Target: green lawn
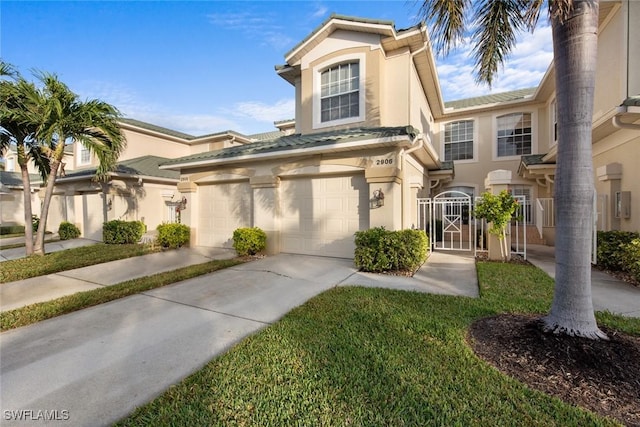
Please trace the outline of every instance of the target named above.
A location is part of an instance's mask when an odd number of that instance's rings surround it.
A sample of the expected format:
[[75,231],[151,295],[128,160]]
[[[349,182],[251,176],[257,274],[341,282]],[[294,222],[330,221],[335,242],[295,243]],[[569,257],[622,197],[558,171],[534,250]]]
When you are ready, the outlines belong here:
[[0,331],[3,331],[27,325],[58,316],[107,302],[195,277],[233,266],[243,262],[238,259],[231,260],[215,260],[166,272],[127,281],[114,285],[61,297],[54,300],[38,303],[5,312],[0,312]]
[[[121,422],[126,426],[239,425],[274,426],[292,425],[419,426],[566,426],[611,425],[615,423],[532,390],[502,374],[477,358],[465,343],[467,327],[476,319],[504,312],[545,313],[550,306],[554,281],[539,269],[530,266],[495,263],[478,263],[481,298],[475,299],[366,288],[338,288],[327,291],[287,314],[281,321],[248,338]],[[600,323],[640,336],[640,319],[623,319],[609,314],[597,314]]]
[[138,244],[116,245],[109,245],[100,243],[98,244],[49,253],[44,256],[32,256],[27,258],[5,261],[0,264],[0,284],[54,273],[125,258],[156,252],[160,249],[146,245]]

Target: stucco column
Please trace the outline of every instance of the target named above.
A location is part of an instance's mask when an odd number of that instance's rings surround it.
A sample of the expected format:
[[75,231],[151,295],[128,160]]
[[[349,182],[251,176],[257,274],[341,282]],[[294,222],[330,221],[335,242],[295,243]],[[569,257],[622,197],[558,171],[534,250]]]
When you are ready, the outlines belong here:
[[189,181],[182,181],[177,184],[177,189],[179,193],[179,200],[186,199],[185,209],[181,210],[180,215],[180,221],[181,223],[190,227],[190,246],[194,246],[198,245],[197,236],[197,231],[199,224],[198,220],[199,216],[198,214],[199,208],[199,199],[197,196],[198,185]]
[[[401,172],[398,168],[390,167],[377,168],[373,167],[365,170],[365,176],[366,180],[369,185],[369,224],[371,228],[384,226],[388,230],[398,230],[402,229],[402,179]],[[383,205],[379,207],[380,203],[374,197],[374,193],[380,191],[384,196]]]
[[615,198],[616,192],[621,191],[622,167],[621,163],[611,163],[604,166],[598,167],[596,173],[599,181],[604,183],[605,187],[605,193],[608,198],[606,209],[606,219],[605,230],[620,230],[620,218],[615,217],[616,206],[615,205],[616,201]]
[[[485,180],[485,189],[491,193],[496,195],[504,190],[508,190],[508,186],[512,181],[512,172],[508,170],[496,170],[489,172]],[[490,260],[501,260],[502,256],[500,248],[500,239],[495,235],[487,232],[487,241],[488,255]],[[510,259],[511,255],[511,237],[510,228],[508,225],[505,238],[507,250],[506,259]]]
[[280,253],[280,180],[278,176],[267,176],[255,176],[250,178],[250,182],[253,192],[253,225],[263,230],[267,236],[267,243],[266,252],[270,255]]

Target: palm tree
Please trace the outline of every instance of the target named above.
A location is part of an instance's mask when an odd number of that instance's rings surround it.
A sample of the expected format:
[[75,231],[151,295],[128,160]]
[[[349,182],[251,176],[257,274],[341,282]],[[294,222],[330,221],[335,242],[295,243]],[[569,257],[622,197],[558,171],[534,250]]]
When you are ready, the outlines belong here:
[[49,160],[42,152],[36,137],[40,115],[38,110],[42,104],[40,94],[36,87],[17,74],[10,65],[0,61],[0,75],[12,78],[0,81],[0,151],[4,153],[11,145],[15,145],[20,169],[23,186],[25,233],[25,247],[27,255],[31,255],[33,251],[32,209],[31,200],[31,186],[28,165],[29,161],[33,161],[44,180],[49,172]]
[[[552,27],[555,71],[556,99],[559,113],[558,122],[558,145],[556,175],[556,194],[561,195],[556,201],[556,274],[554,296],[551,310],[544,320],[546,330],[557,333],[596,339],[607,337],[596,324],[591,294],[591,275],[590,254],[593,220],[593,198],[594,194],[592,164],[591,133],[595,85],[599,0],[549,0],[548,9]],[[469,0],[425,0],[420,11],[430,24],[438,53],[445,53],[464,38],[467,22],[474,22],[472,37],[477,81],[491,84],[494,74],[515,44],[517,34],[523,30],[534,30],[543,5],[543,0],[481,0],[473,3]]]
[[42,73],[37,76],[43,85],[43,125],[38,134],[40,140],[46,143],[42,150],[50,160],[50,169],[47,179],[39,226],[34,247],[34,254],[44,255],[44,237],[48,213],[59,168],[64,156],[65,145],[69,143],[80,143],[96,156],[99,162],[96,174],[96,179],[104,179],[109,171],[113,169],[117,160],[126,144],[125,137],[121,134],[118,122],[120,114],[116,108],[104,102],[97,100],[80,101],[77,95],[72,91],[54,75],[46,73]]

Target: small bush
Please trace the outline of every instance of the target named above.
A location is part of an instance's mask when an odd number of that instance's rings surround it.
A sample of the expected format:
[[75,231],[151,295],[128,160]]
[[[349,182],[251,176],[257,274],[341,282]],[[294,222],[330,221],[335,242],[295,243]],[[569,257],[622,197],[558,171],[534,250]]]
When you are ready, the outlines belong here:
[[32,215],[32,227],[33,233],[36,233],[39,227],[40,219],[37,215]]
[[264,231],[257,227],[251,228],[239,228],[234,231],[233,236],[233,247],[239,256],[255,255],[266,248],[266,241],[267,237]]
[[109,244],[130,244],[139,242],[141,238],[145,228],[143,223],[139,221],[129,221],[114,220],[103,223],[103,242]]
[[397,271],[414,271],[423,263],[426,258],[428,243],[428,237],[422,230],[387,231],[382,226],[368,230],[355,232],[355,241],[356,247],[354,257],[354,264],[363,271],[372,272]]
[[79,237],[81,233],[79,229],[73,224],[64,220],[60,225],[58,231],[59,236],[61,240],[65,240],[74,239]]
[[615,231],[598,231],[597,236],[597,263],[600,268],[616,271],[625,271],[623,256],[623,247],[635,239],[640,238],[640,233],[635,232]]
[[164,248],[178,248],[188,243],[190,239],[190,228],[184,224],[174,223],[164,223],[157,226],[158,235],[157,238],[158,244]]
[[621,259],[623,266],[623,270],[628,272],[632,274],[637,281],[640,282],[640,238],[635,238],[630,242],[621,246]]
[[0,235],[17,234],[24,234],[25,230],[24,226],[18,225],[11,225],[9,226],[4,226],[0,227]]

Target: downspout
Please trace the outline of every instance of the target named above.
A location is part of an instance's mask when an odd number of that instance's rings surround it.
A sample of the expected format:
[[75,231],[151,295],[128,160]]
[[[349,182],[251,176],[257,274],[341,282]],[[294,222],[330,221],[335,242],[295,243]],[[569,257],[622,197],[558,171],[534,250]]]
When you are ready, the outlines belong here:
[[[417,145],[413,146],[408,149],[404,149],[400,152],[401,160],[401,170],[404,171],[405,169],[406,155],[410,154],[424,147],[425,142],[425,138],[424,133],[420,133],[415,137],[414,142],[418,141]],[[402,206],[405,207],[405,202],[408,198],[405,193],[410,190],[406,187],[408,185],[403,172],[403,176],[402,185],[403,189],[402,194]],[[407,228],[407,221],[408,215],[405,214],[405,210],[403,207],[402,222],[402,227],[403,229]]]

